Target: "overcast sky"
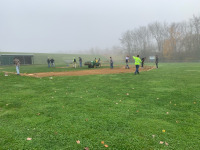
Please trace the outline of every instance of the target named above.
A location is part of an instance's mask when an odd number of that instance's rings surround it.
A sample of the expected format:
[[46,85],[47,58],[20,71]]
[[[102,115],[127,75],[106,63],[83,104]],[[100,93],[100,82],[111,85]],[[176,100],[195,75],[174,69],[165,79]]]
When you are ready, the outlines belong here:
[[124,32],[141,26],[145,26],[155,21],[171,23],[174,22],[186,21],[194,15],[200,15],[200,0],[0,0],[0,51],[12,52],[16,51],[21,52],[69,52],[73,53],[79,50],[86,50],[97,47],[102,49],[109,48],[115,45],[120,45],[119,39]]

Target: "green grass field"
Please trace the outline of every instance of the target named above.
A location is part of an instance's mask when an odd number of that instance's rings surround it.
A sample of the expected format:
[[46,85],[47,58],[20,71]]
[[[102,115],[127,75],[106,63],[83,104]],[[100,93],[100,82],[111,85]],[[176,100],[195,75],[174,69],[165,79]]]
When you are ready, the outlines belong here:
[[[132,73],[122,74],[73,76],[37,78],[13,75],[5,76],[2,71],[15,71],[14,66],[0,67],[0,92],[0,149],[36,149],[41,150],[45,149],[82,150],[87,147],[91,150],[108,149],[123,150],[128,149],[132,150],[151,149],[199,150],[200,145],[200,77],[200,63],[159,63],[160,68],[145,72],[141,72],[139,76]],[[25,66],[30,69],[23,70],[23,66],[21,67],[22,71],[27,73],[47,71],[46,66],[35,65],[33,66]],[[54,67],[54,71],[61,71]],[[100,143],[104,140],[104,144]]]

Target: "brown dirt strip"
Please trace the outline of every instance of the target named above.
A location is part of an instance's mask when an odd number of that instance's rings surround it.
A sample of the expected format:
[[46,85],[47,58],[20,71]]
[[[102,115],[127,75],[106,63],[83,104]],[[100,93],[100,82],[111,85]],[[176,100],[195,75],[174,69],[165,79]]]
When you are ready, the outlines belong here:
[[[135,68],[128,69],[122,68],[116,68],[112,69],[108,68],[101,69],[97,68],[99,69],[91,69],[78,71],[74,71],[58,72],[47,72],[39,73],[25,74],[25,73],[20,75],[24,76],[28,76],[40,78],[40,77],[44,77],[59,76],[78,76],[89,75],[106,74],[111,74],[128,73],[134,73],[135,69]],[[145,68],[139,68],[140,72],[145,71],[150,71],[151,69],[155,69],[155,67],[147,66],[143,67]]]

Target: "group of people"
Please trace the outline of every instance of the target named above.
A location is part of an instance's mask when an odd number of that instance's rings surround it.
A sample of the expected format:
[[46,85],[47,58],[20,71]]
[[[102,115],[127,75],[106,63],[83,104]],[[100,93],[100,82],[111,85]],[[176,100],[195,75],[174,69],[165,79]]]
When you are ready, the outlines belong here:
[[[135,71],[135,75],[138,74],[139,74],[139,69],[140,63],[142,68],[144,66],[144,62],[146,58],[147,57],[145,57],[141,59],[140,60],[139,55],[136,56],[138,57],[133,56],[133,58],[135,61],[135,65],[136,69]],[[17,76],[18,75],[20,75],[20,60],[16,58],[14,58],[13,61],[16,67]],[[55,67],[55,62],[54,64],[55,60],[53,58],[49,59],[49,58],[47,59],[48,67]],[[130,69],[128,62],[129,64],[129,56],[126,56],[125,63],[126,61],[126,65],[125,67],[126,69]],[[158,54],[157,56],[156,54],[155,59],[156,68],[158,68]],[[110,59],[110,68],[113,69],[113,61],[111,56]],[[73,61],[73,67],[76,68],[76,59],[74,56]],[[79,64],[81,68],[82,66],[82,59],[83,58],[79,57]],[[96,63],[100,63],[100,57],[97,61],[96,57],[94,60]]]
[[[138,54],[137,57],[133,56],[134,62],[135,60],[135,64],[136,70],[135,71],[135,75],[138,74],[139,74],[139,69],[140,63],[142,68],[144,67],[144,62],[146,58],[147,57],[144,57],[140,59]],[[125,61],[126,64],[125,69],[130,69],[129,64],[129,56],[126,56]],[[157,56],[156,54],[155,59],[156,68],[158,68],[158,54]],[[113,69],[113,61],[111,56],[110,59],[110,68]]]
[[[76,66],[77,62],[75,56],[73,59],[73,67],[76,68]],[[79,67],[82,67],[82,59],[83,58],[79,57]],[[100,65],[100,57],[97,61],[96,57],[94,60],[95,63],[99,63]]]
[[48,65],[49,69],[51,67],[55,67],[55,62],[54,64],[55,60],[52,58],[50,59],[49,57],[47,60]]
[[94,61],[95,63],[99,63],[99,67],[101,67],[101,61],[99,57],[98,61],[95,57]]
[[94,62],[99,63],[101,62],[99,61],[101,61],[99,57],[98,61],[95,57]]
[[[144,65],[144,62],[146,58],[147,57],[142,58],[142,61],[139,57],[139,55],[136,56],[138,57],[133,56],[134,61],[135,59],[135,64],[136,70],[135,71],[135,75],[138,74],[139,74],[139,68],[141,62],[141,67],[145,66]],[[156,68],[158,68],[158,54],[157,56],[156,54],[155,59]]]
[[[73,67],[76,68],[76,58],[74,56],[73,61]],[[82,67],[82,59],[83,58],[79,57],[79,66]]]

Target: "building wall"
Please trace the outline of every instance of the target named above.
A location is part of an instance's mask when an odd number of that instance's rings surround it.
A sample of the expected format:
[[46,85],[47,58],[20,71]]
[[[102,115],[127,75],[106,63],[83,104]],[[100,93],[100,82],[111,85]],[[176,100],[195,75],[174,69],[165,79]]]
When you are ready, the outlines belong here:
[[14,64],[13,61],[14,58],[18,58],[19,59],[21,64],[33,64],[33,56],[27,56],[23,55],[25,56],[21,55],[0,55],[0,65],[13,65]]

